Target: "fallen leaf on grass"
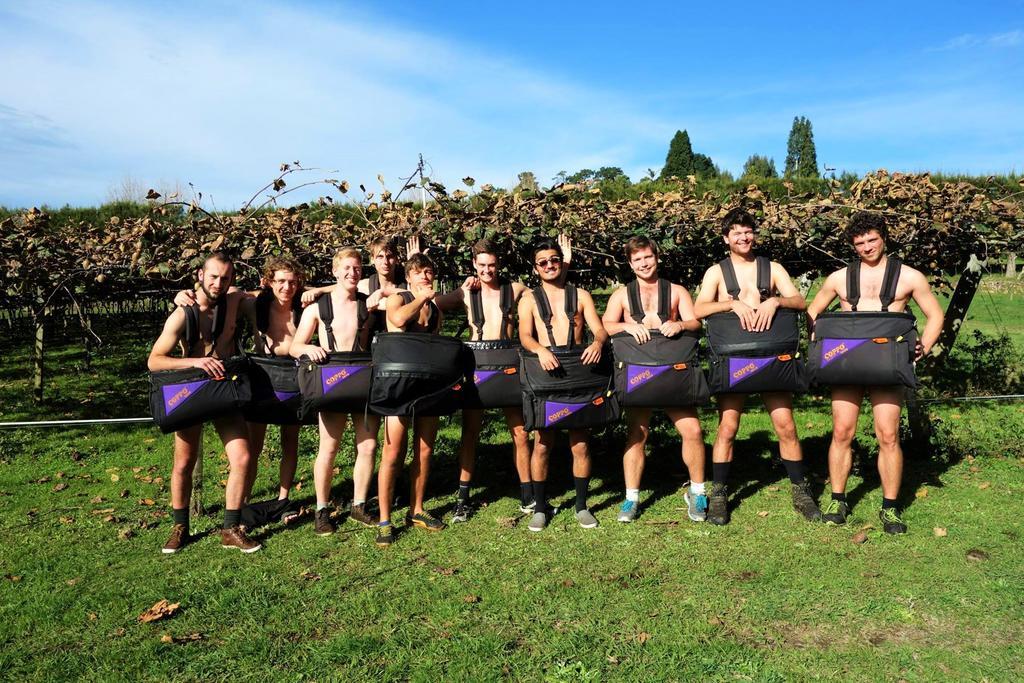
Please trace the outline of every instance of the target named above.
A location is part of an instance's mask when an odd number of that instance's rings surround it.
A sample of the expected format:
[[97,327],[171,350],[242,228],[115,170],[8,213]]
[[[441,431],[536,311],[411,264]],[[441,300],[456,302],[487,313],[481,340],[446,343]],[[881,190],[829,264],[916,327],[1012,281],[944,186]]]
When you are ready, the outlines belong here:
[[147,498],[145,499],[140,499],[138,502],[139,505],[144,506],[153,506],[156,502],[152,499]]
[[121,637],[125,635],[126,631],[126,629],[122,627],[120,627],[111,633],[112,638],[113,637]]
[[861,530],[852,536],[851,541],[856,544],[863,544],[868,540],[868,536],[866,530]]
[[47,483],[50,481],[50,477],[46,476],[45,476],[35,480],[35,483]]
[[75,585],[81,581],[81,577],[76,577],[65,581],[67,582],[65,583],[70,586],[74,586]]
[[870,524],[866,524],[861,527],[860,528],[861,531],[866,531],[875,529],[874,525],[869,523]]
[[69,525],[74,523],[74,517],[62,516],[59,519],[59,520],[61,524]]
[[110,476],[110,481],[114,483],[118,482],[120,479],[119,475],[113,472]]
[[566,579],[561,582],[562,587],[567,588],[571,588],[575,586],[575,584],[573,580],[569,579]]
[[518,517],[500,517],[496,520],[499,527],[507,529],[511,529],[517,526],[519,519]]
[[934,527],[933,532],[935,537],[946,537],[948,534],[947,529],[942,527]]
[[126,527],[119,530],[118,535],[118,539],[122,541],[127,540],[131,538],[135,535],[133,530],[129,527]]
[[928,493],[928,489],[926,487],[922,487],[915,492],[915,497],[919,499],[927,497]]
[[97,509],[92,511],[92,515],[102,515],[112,513],[114,512],[114,508],[106,508],[102,509]]
[[982,550],[978,549],[969,549],[966,554],[966,558],[971,561],[978,562],[983,561],[989,559],[988,553]]
[[881,576],[880,572],[872,571],[866,571],[861,574],[862,577],[867,578],[877,578]]
[[634,636],[634,640],[639,643],[643,644],[650,640],[651,636],[648,632],[639,632]]
[[991,484],[992,483],[985,481],[987,482],[982,482],[978,484],[978,489],[983,490],[990,488]]
[[459,570],[453,567],[435,567],[434,571],[444,576],[452,576],[457,574]]
[[161,599],[138,616],[139,623],[147,623],[163,619],[171,616],[177,612],[180,607],[180,603],[170,603],[165,599]]
[[98,619],[98,615],[94,612],[90,612],[89,614],[88,612],[88,619],[91,621],[95,621]]
[[66,475],[63,471],[59,471],[55,473],[55,478],[59,479],[63,479]]
[[132,467],[132,472],[135,473],[139,473],[141,472],[143,468],[141,467]]
[[973,465],[969,468],[969,472],[976,473],[980,472],[980,467],[976,466],[977,465]]
[[56,484],[52,489],[53,492],[59,492],[64,490],[68,488],[68,484],[64,482]]
[[768,489],[767,490],[771,492],[778,492],[781,490],[779,486],[770,486],[766,488]]
[[114,515],[106,515],[102,521],[106,523],[118,523],[122,521],[121,518]]
[[5,579],[14,583],[20,582],[22,580],[22,576],[18,575],[6,574],[4,577]]
[[322,578],[320,574],[307,570],[298,575],[303,579],[310,581],[317,581]]
[[130,491],[127,489],[125,489],[120,492],[119,497],[124,498],[126,498],[130,496]]
[[98,495],[92,498],[88,501],[92,504],[99,504],[103,502],[104,502],[104,498]]
[[482,602],[480,596],[471,594],[464,596],[463,601],[470,604]]
[[192,642],[202,640],[205,636],[199,633],[193,633],[182,636],[173,636],[169,634],[165,634],[161,636],[161,642],[169,644]]
[[762,517],[760,518],[765,518],[769,515],[769,511],[765,510],[764,510],[757,512],[757,516]]
[[715,616],[708,619],[708,624],[712,626],[721,627],[719,626],[724,626],[725,622],[719,616]]

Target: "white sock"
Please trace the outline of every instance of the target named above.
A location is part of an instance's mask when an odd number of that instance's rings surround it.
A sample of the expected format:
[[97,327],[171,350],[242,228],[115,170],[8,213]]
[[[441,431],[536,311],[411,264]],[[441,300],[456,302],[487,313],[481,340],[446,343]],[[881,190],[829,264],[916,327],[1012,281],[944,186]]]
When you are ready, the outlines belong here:
[[690,492],[696,495],[705,495],[705,482],[695,483],[691,481],[690,486]]
[[639,498],[639,489],[632,489],[626,488],[626,501],[638,502]]
[[364,500],[353,500],[352,502],[352,506],[360,506],[364,505],[366,501]]
[[316,506],[316,511],[319,512],[320,510],[325,509],[329,506],[327,503],[322,503],[318,502]]

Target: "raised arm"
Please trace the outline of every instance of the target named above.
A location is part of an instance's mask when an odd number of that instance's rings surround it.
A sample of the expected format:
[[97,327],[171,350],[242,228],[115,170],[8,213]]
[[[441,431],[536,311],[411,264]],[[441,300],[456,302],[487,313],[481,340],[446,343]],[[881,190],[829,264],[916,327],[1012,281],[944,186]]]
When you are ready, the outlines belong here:
[[387,298],[386,309],[388,322],[396,327],[404,329],[407,324],[418,316],[422,307],[433,298],[433,290],[421,290],[410,303],[405,304],[402,297],[396,293]]
[[299,358],[305,355],[315,362],[321,362],[327,358],[327,353],[321,346],[310,343],[317,329],[320,321],[318,307],[309,306],[304,310],[289,349],[289,353],[292,357]]

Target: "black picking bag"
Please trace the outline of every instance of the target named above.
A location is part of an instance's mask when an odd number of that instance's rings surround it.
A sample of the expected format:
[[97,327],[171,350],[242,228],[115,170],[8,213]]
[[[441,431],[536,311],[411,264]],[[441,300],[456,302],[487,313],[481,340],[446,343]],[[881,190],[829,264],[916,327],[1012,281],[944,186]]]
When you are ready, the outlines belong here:
[[295,359],[289,357],[249,355],[249,370],[252,398],[250,402],[244,409],[244,414],[247,421],[264,424],[291,425],[304,423],[301,418],[302,398],[298,382],[298,365]]
[[651,340],[641,345],[628,332],[620,332],[611,338],[614,354],[614,385],[620,404],[624,407],[647,407],[664,408],[693,406],[707,404],[709,397],[709,390],[703,370],[699,363],[698,352],[699,335],[688,331],[674,337],[666,337],[656,330],[651,330]]
[[374,414],[390,416],[427,416],[450,415],[462,407],[462,395],[466,372],[469,365],[468,352],[461,340],[436,334],[407,332],[377,334],[371,347],[373,363],[369,407]]
[[917,339],[916,320],[911,312],[899,312],[847,312],[825,313],[818,316],[815,323],[815,340],[811,342],[809,350],[811,379],[816,386],[904,386],[910,388],[918,388],[914,367],[914,358]]
[[348,352],[331,351],[322,363],[314,363],[304,355],[299,361],[297,379],[302,398],[300,415],[303,420],[314,420],[320,411],[347,413],[363,413],[366,408],[371,386],[372,365],[370,353],[356,351]]
[[711,394],[732,393],[745,394],[767,392],[805,392],[808,386],[805,368],[799,353],[801,311],[780,307],[774,315],[770,329],[762,332],[749,332],[741,327],[739,317],[731,312],[716,313],[705,318],[709,352],[708,382]]
[[621,412],[617,396],[613,390],[612,356],[609,349],[604,349],[600,363],[585,366],[580,359],[582,350],[577,348],[554,347],[549,349],[559,361],[560,367],[549,373],[542,368],[537,354],[520,349],[522,402],[526,429],[583,429],[600,427],[617,420]]
[[248,371],[248,359],[244,356],[234,356],[223,361],[225,374],[223,379],[215,380],[204,371],[196,368],[151,372],[150,407],[154,421],[163,433],[175,432],[242,409],[251,399],[251,389]]
[[519,347],[517,343],[507,340],[492,340],[490,341],[470,341],[464,343],[471,355],[472,365],[466,376],[464,395],[464,408],[475,409],[521,407],[523,398],[519,375]]

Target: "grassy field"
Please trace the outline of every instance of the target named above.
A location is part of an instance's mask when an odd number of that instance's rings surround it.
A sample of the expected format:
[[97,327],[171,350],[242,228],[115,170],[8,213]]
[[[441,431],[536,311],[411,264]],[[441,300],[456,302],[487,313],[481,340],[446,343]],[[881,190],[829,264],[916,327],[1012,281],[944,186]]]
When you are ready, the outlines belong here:
[[[1024,675],[1024,560],[1019,519],[1024,488],[1024,403],[933,405],[940,440],[929,453],[909,453],[903,494],[910,534],[896,539],[881,534],[876,514],[880,499],[869,420],[862,418],[850,494],[855,513],[846,529],[804,523],[790,507],[788,487],[767,416],[757,409],[744,418],[733,473],[733,522],[724,528],[686,522],[680,490],[687,479],[664,421],[655,429],[642,496],[642,516],[631,526],[613,519],[622,496],[621,427],[596,437],[592,505],[602,527],[583,531],[566,510],[541,534],[530,534],[517,508],[515,475],[501,425],[492,421],[485,432],[474,496],[482,506],[470,521],[435,535],[410,529],[386,552],[373,546],[373,532],[348,521],[332,537],[315,537],[308,519],[291,529],[272,525],[260,535],[266,547],[251,557],[220,549],[216,537],[226,462],[211,429],[206,434],[205,500],[212,514],[192,522],[203,537],[174,557],[158,553],[170,527],[167,509],[171,439],[145,427],[0,432],[0,677],[10,680],[439,680],[807,680],[1020,680]],[[57,347],[48,402],[38,409],[27,398],[27,348],[6,345],[0,363],[0,420],[34,416],[125,416],[145,414],[143,356],[147,330],[123,333],[118,349],[84,367],[80,348]],[[798,425],[817,490],[826,493],[824,457],[831,427],[826,402],[807,396],[797,406]],[[460,439],[457,417],[443,428],[430,486],[434,513],[449,514],[458,475],[452,455]],[[1011,292],[991,295],[998,315],[971,311],[978,328],[1021,325]],[[309,503],[315,432],[304,432],[296,498]],[[549,481],[557,502],[571,502],[568,457],[559,457]],[[256,499],[273,492],[277,456],[272,447],[262,457]],[[141,624],[137,616],[162,598],[181,605],[171,617]],[[351,442],[339,460],[336,496],[350,493]],[[708,443],[715,429],[711,412],[702,416]],[[864,529],[866,543],[851,540]]]

